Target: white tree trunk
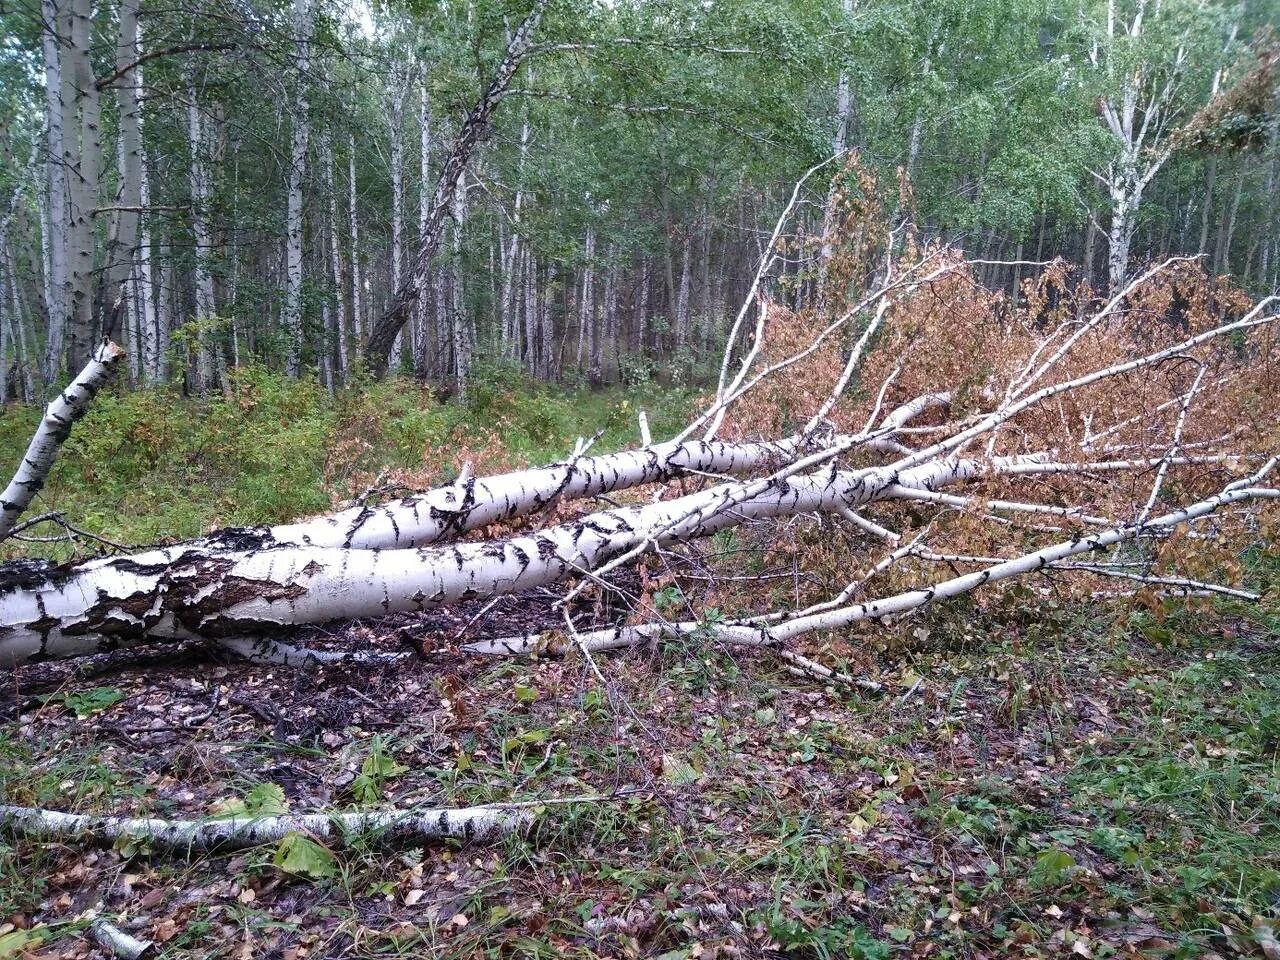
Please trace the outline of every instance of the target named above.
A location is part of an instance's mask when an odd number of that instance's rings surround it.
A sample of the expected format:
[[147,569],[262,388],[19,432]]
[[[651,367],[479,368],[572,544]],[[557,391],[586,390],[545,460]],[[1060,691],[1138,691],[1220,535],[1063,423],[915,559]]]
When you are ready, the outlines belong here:
[[[78,369],[86,363],[93,348],[94,332],[92,289],[94,275],[94,240],[93,211],[96,205],[102,165],[99,97],[91,60],[91,0],[71,0],[70,32],[71,42],[64,50],[62,77],[64,84],[70,82],[72,92],[63,101],[64,111],[69,103],[73,110],[63,116],[64,156],[74,172],[69,181],[69,254],[70,284],[66,349],[69,368]],[[71,145],[65,142],[69,130],[72,134]]]
[[348,329],[344,285],[344,275],[340,250],[337,211],[337,199],[335,182],[332,143],[326,134],[321,143],[321,156],[327,207],[327,232],[329,263],[334,295],[332,336],[335,344],[337,361],[336,380],[345,385],[348,373]]
[[213,240],[209,224],[209,206],[211,198],[211,177],[203,117],[197,97],[196,74],[192,66],[188,71],[187,133],[190,152],[190,188],[192,199],[191,223],[194,242],[195,303],[196,311],[195,361],[192,373],[192,386],[195,392],[202,393],[211,386],[214,377],[207,326],[216,313],[214,279],[212,265]]
[[294,27],[298,51],[298,91],[293,113],[285,231],[286,235],[286,292],[283,318],[288,340],[287,371],[290,376],[298,376],[301,372],[303,344],[302,282],[303,277],[303,185],[310,128],[306,90],[313,16],[311,0],[293,0]]
[[65,95],[68,85],[64,77],[61,47],[69,38],[69,0],[41,0],[42,37],[47,111],[47,187],[41,213],[46,253],[45,297],[48,323],[48,338],[43,371],[45,382],[51,384],[57,380],[65,344],[70,276],[68,258],[69,187],[67,174],[64,117],[67,110]]
[[438,840],[481,841],[496,838],[529,826],[535,816],[531,809],[515,805],[405,810],[377,810],[337,813],[236,816],[215,819],[181,820],[72,814],[18,806],[0,806],[0,825],[12,831],[31,836],[64,839],[80,837],[108,844],[127,839],[143,839],[160,846],[181,850],[249,847],[278,842],[291,834],[302,834],[322,842],[345,843],[348,838],[374,834],[386,842]]
[[362,340],[367,333],[363,320],[361,278],[359,248],[359,227],[357,205],[357,185],[355,161],[356,145],[354,135],[349,141],[348,166],[348,222],[350,241],[351,297],[353,334]]
[[[419,215],[418,219],[419,237],[424,236],[429,229],[430,208],[432,194],[430,184],[431,130],[431,118],[429,97],[425,83],[421,87],[419,109],[420,141]],[[414,306],[413,323],[415,347],[413,361],[415,373],[421,376],[427,372],[426,352],[429,339],[429,315],[427,298],[421,296]]]
[[451,208],[453,222],[451,230],[453,260],[451,266],[451,333],[454,361],[453,377],[459,395],[464,395],[470,368],[473,344],[463,287],[462,242],[464,225],[467,213],[466,172],[460,174],[453,193]]
[[0,539],[7,535],[43,485],[62,445],[69,435],[74,422],[84,415],[94,395],[110,376],[124,352],[112,342],[101,345],[75,380],[48,405],[40,425],[32,439],[14,476],[0,497]]
[[660,444],[640,450],[573,459],[563,464],[480,478],[374,507],[358,507],[310,521],[276,526],[265,531],[270,543],[362,549],[404,548],[433,544],[488,525],[541,512],[559,500],[579,499],[620,491],[689,474],[743,475],[765,471],[793,461],[806,447],[798,436],[778,442],[742,443],[696,441]]

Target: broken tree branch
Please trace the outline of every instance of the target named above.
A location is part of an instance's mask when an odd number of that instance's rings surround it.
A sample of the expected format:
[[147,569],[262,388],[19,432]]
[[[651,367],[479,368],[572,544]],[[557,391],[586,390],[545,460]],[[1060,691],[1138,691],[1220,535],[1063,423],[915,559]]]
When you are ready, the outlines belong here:
[[123,350],[113,342],[107,340],[96,350],[88,363],[72,383],[51,402],[12,479],[0,497],[0,539],[7,536],[45,482],[62,445],[70,434],[71,428],[86,412],[95,394],[108,379],[124,354]]

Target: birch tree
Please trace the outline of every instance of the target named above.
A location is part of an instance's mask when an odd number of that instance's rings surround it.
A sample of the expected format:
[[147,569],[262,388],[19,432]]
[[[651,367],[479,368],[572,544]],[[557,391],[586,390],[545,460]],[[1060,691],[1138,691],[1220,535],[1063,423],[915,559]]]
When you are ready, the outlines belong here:
[[[1198,39],[1191,30],[1209,28],[1209,24],[1197,16],[1202,8],[1190,3],[1152,3],[1142,0],[1127,5],[1115,0],[1107,0],[1104,17],[1089,45],[1089,62],[1105,78],[1098,103],[1099,115],[1112,140],[1112,152],[1103,169],[1092,174],[1106,189],[1110,204],[1110,223],[1108,229],[1108,273],[1111,290],[1122,288],[1129,276],[1131,248],[1144,195],[1179,144],[1174,134],[1195,84],[1190,46]],[[1168,29],[1180,17],[1198,21],[1193,28],[1183,20],[1183,30]]]
[[289,339],[286,367],[290,375],[297,376],[301,368],[303,348],[303,314],[302,295],[303,273],[303,186],[310,129],[306,88],[314,14],[310,0],[293,0],[293,20],[297,43],[297,69],[299,81],[292,112],[292,126],[285,232],[286,283],[284,312],[284,323]]

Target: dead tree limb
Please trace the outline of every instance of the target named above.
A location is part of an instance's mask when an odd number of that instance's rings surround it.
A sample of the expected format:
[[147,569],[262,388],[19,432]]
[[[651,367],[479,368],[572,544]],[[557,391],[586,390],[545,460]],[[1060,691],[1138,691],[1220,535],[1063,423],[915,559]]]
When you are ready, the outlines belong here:
[[14,834],[48,839],[89,841],[106,844],[132,838],[175,851],[246,847],[278,842],[290,834],[300,833],[322,841],[345,843],[349,837],[371,835],[385,842],[460,841],[485,841],[527,828],[534,820],[533,804],[431,809],[247,816],[235,816],[218,819],[187,820],[71,814],[29,807],[0,806],[0,829]]

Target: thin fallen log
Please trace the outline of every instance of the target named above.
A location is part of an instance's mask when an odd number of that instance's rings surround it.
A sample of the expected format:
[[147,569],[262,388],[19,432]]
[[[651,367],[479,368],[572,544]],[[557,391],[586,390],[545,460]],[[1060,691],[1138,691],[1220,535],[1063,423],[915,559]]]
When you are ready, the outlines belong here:
[[880,619],[916,610],[939,600],[951,598],[1001,580],[1049,569],[1057,562],[1150,534],[1162,533],[1210,515],[1232,503],[1254,500],[1280,500],[1280,489],[1253,486],[1275,469],[1275,459],[1242,485],[1233,485],[1215,496],[1139,524],[1117,528],[1066,541],[929,586],[849,606],[796,617],[767,625],[744,621],[720,623],[687,622],[642,624],[579,633],[573,644],[567,644],[557,632],[544,632],[472,642],[462,648],[467,652],[489,655],[522,656],[543,653],[559,656],[576,649],[599,653],[667,639],[698,637],[726,643],[775,649],[796,637],[816,631],[843,628],[862,621]]
[[90,841],[106,845],[131,838],[176,851],[248,847],[278,842],[290,834],[303,834],[320,841],[344,845],[352,837],[369,837],[388,843],[454,840],[472,842],[491,840],[527,828],[534,820],[533,804],[409,810],[385,810],[333,813],[239,816],[216,819],[168,819],[74,814],[20,806],[0,805],[0,830],[19,835],[45,839]]
[[115,956],[125,960],[145,960],[155,955],[156,949],[154,942],[136,938],[104,919],[99,919],[90,924],[89,932],[98,944]]
[[13,477],[0,497],[0,539],[6,537],[43,486],[63,444],[70,434],[73,425],[84,415],[97,391],[108,381],[125,352],[113,342],[107,341],[100,345],[82,371],[47,407],[43,417]]
[[382,549],[424,546],[451,539],[493,523],[537,514],[558,500],[582,499],[700,473],[734,476],[767,470],[795,459],[807,448],[801,437],[794,437],[774,442],[738,443],[695,441],[664,443],[619,453],[573,458],[563,463],[468,480],[373,507],[357,507],[320,518],[253,531],[265,543],[357,549]]

